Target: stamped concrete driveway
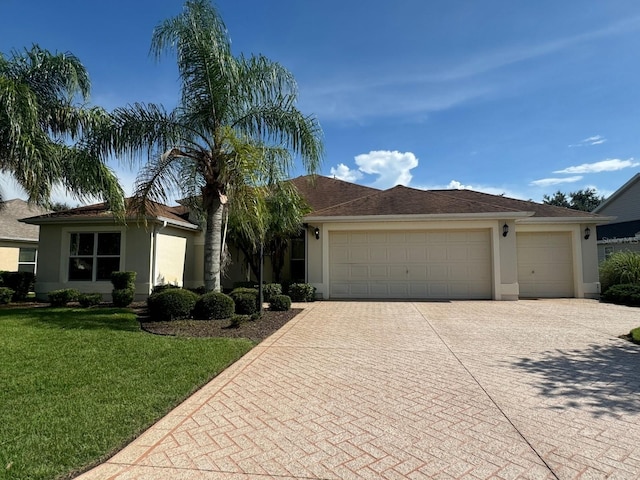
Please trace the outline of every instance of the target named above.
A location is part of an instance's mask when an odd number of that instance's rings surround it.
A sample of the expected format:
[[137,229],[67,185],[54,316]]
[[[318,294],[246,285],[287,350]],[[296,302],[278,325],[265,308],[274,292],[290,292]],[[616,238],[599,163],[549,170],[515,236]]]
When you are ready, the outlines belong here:
[[112,459],[81,477],[84,479],[317,479],[386,478],[485,479],[555,479],[640,478],[640,347],[617,338],[640,324],[639,310],[582,300],[554,300],[546,301],[421,303],[403,302],[320,302],[310,305],[291,322],[232,366]]

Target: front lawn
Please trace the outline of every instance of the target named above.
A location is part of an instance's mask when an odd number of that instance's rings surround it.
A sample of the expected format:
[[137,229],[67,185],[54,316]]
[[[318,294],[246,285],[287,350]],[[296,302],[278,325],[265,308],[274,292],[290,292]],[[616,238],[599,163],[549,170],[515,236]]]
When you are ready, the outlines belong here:
[[110,308],[88,309],[52,308],[2,308],[0,312],[0,479],[38,479],[65,478],[105,459],[127,443],[230,364],[246,353],[253,345],[248,339],[182,338],[157,336],[141,331],[135,316],[130,310]]

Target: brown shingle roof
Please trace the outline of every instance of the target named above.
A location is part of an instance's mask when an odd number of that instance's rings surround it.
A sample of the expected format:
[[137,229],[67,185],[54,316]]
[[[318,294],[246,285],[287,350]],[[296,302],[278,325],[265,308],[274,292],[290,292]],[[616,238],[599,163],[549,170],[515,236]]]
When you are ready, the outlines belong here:
[[4,240],[21,240],[38,241],[39,235],[39,227],[35,225],[28,225],[17,221],[20,219],[50,212],[47,209],[33,205],[28,204],[27,202],[20,199],[13,199],[5,202],[0,212],[0,238]]
[[[36,224],[45,223],[52,221],[58,221],[63,222],[67,219],[82,220],[108,220],[113,218],[113,214],[106,203],[100,203],[79,207],[63,211],[51,213],[25,219],[27,222]],[[189,228],[196,228],[197,226],[188,220],[188,210],[182,206],[171,207],[157,202],[147,201],[147,219],[152,218],[167,220],[173,223],[185,226]],[[137,219],[136,213],[132,208],[132,199],[126,199],[127,209],[126,218],[131,219]]]
[[402,215],[441,215],[464,214],[488,214],[492,213],[510,215],[526,212],[532,212],[534,217],[556,217],[560,218],[569,217],[598,217],[590,213],[519,200],[467,190],[420,190],[402,186],[397,186],[388,190],[376,192],[367,196],[312,212],[311,216],[322,217],[332,217],[381,215],[385,216]]
[[317,175],[309,175],[295,178],[289,181],[296,187],[300,195],[304,197],[311,208],[315,211],[321,210],[334,205],[352,201],[352,200],[380,192],[380,190],[370,187],[359,185],[328,177]]

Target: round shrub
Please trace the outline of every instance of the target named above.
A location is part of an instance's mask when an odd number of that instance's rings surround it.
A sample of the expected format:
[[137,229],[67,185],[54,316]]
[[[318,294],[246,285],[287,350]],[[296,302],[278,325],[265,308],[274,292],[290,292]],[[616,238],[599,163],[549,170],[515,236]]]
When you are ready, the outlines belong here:
[[194,308],[199,296],[193,292],[183,289],[169,289],[164,291],[150,296],[147,301],[149,313],[152,320],[157,321],[167,321],[185,318],[189,318]]
[[229,295],[233,300],[235,304],[235,313],[243,315],[250,315],[258,311],[259,311],[259,305],[258,290],[251,288],[235,288]]
[[248,322],[252,318],[248,315],[238,314],[234,314],[231,318],[230,323],[230,327],[233,328],[239,328],[242,324]]
[[278,283],[271,283],[263,285],[263,297],[265,302],[270,302],[273,297],[277,295],[282,295],[283,291],[282,290],[282,285]]
[[137,272],[133,271],[117,271],[111,273],[111,281],[115,290],[126,289],[131,288],[135,288],[135,283]]
[[101,293],[83,293],[78,296],[78,301],[81,306],[85,308],[98,305],[102,302],[103,298]]
[[234,300],[229,296],[219,292],[211,292],[203,295],[196,301],[193,311],[193,317],[197,319],[209,320],[210,319],[217,319],[215,320],[230,318],[234,313],[235,307]]
[[133,302],[135,295],[135,288],[124,288],[122,289],[116,289],[112,290],[112,302],[114,306],[123,308],[129,306]]
[[152,294],[154,294],[162,292],[169,289],[177,289],[181,288],[180,286],[173,284],[159,284],[154,286],[152,290]]
[[62,289],[49,292],[48,297],[50,303],[52,307],[62,307],[67,305],[67,303],[77,300],[79,295],[78,291],[74,289]]
[[6,287],[0,287],[0,305],[5,304],[3,305],[9,304],[14,294],[15,293],[13,289]]
[[293,302],[313,302],[315,299],[315,294],[316,288],[311,285],[307,283],[298,283],[289,285],[288,294]]
[[275,311],[286,311],[290,310],[292,301],[290,297],[286,295],[277,295],[272,298],[270,304],[270,310]]

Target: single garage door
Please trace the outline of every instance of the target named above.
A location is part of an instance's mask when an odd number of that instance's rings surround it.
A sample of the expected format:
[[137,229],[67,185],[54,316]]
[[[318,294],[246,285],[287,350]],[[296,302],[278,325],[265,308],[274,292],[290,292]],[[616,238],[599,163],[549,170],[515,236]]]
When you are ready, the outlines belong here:
[[567,232],[547,232],[545,233],[517,233],[518,279],[521,298],[538,298],[542,297],[551,298],[574,297],[573,264],[571,234]]
[[489,230],[470,230],[466,231],[389,231],[329,232],[330,298],[375,298],[492,299],[491,248]]

